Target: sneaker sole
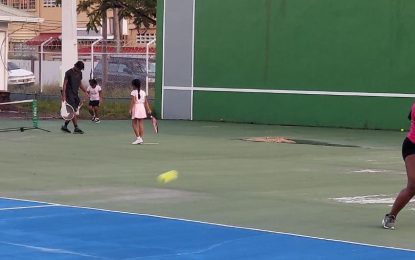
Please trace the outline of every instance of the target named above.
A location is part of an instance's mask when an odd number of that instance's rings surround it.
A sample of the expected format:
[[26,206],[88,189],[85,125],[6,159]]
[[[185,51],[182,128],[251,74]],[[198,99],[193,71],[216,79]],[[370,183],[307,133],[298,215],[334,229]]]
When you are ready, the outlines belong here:
[[395,229],[394,225],[393,227],[390,227],[386,226],[384,221],[382,219],[382,224],[384,229],[394,230]]

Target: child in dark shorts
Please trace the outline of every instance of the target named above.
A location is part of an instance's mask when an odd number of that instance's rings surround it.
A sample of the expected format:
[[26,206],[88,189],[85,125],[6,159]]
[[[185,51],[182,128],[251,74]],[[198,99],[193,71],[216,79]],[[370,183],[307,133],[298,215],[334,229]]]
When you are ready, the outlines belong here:
[[98,85],[96,80],[94,79],[90,79],[89,82],[90,86],[87,88],[87,92],[89,95],[89,112],[91,116],[91,120],[96,123],[100,123],[99,114],[99,110],[100,102],[102,105],[102,90],[101,86]]

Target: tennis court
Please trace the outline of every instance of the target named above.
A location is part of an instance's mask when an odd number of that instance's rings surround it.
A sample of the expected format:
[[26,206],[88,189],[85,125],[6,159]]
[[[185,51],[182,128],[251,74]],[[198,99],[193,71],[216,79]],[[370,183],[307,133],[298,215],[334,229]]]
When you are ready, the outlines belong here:
[[[400,147],[405,133],[397,131],[384,131],[221,123],[213,122],[161,121],[159,135],[151,134],[150,123],[146,122],[145,142],[159,144],[133,146],[129,121],[103,121],[99,125],[82,120],[80,124],[86,135],[63,134],[59,131],[60,121],[41,121],[39,126],[52,132],[36,130],[0,133],[1,150],[0,215],[2,230],[1,257],[35,259],[76,259],[81,258],[134,259],[226,259],[233,257],[240,259],[318,259],[345,258],[376,259],[383,257],[413,258],[415,247],[412,237],[415,226],[413,219],[414,204],[410,204],[399,216],[396,231],[381,229],[380,221],[406,180],[403,162],[400,156]],[[246,142],[242,138],[276,136],[301,140],[300,144]],[[160,173],[173,169],[179,172],[179,180],[166,184],[160,184],[155,180]],[[2,119],[0,128],[16,127],[21,121]]]

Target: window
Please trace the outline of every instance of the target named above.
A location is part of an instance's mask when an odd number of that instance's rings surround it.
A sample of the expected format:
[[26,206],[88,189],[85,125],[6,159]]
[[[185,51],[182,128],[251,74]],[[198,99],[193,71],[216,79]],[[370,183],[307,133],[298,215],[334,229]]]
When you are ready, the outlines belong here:
[[46,7],[58,7],[57,3],[56,5],[56,0],[43,0],[43,6]]
[[12,0],[12,7],[15,8],[20,9],[20,0]]
[[107,25],[107,33],[110,35],[114,35],[114,21],[113,17],[109,17],[111,18],[108,18],[107,23],[108,27]]
[[155,34],[151,33],[146,33],[142,34],[138,34],[137,37],[137,43],[148,43],[155,39]]
[[24,10],[32,10],[36,8],[36,0],[13,0],[9,1],[5,0],[2,0],[1,4],[9,5],[13,7],[14,8]]
[[1,4],[6,5],[7,5],[7,0],[1,0]]

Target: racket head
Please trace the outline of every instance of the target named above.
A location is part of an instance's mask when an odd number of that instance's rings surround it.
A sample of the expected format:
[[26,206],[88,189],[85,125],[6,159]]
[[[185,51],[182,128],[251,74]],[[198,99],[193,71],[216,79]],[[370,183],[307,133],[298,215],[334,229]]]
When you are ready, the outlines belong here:
[[65,120],[72,120],[75,115],[75,111],[73,107],[69,104],[65,102],[62,102],[61,109],[61,117]]

